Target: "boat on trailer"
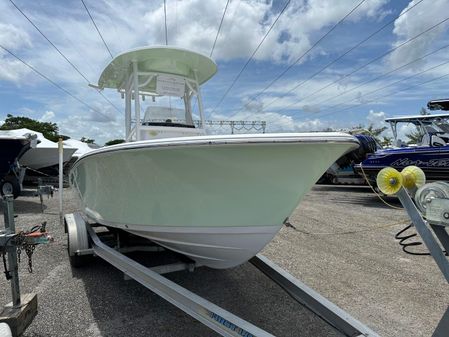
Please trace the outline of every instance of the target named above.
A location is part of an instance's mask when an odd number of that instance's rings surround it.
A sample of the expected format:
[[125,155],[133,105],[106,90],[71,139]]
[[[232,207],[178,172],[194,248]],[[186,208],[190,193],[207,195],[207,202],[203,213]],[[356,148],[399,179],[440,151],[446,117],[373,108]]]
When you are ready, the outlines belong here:
[[[125,100],[125,132],[127,142],[94,150],[80,157],[74,164],[70,173],[70,180],[79,198],[84,215],[92,222],[147,238],[163,247],[186,256],[198,264],[214,268],[229,268],[244,263],[257,254],[278,232],[299,202],[328,167],[343,154],[360,146],[357,139],[345,133],[290,133],[223,135],[206,135],[204,124],[204,112],[200,87],[215,74],[217,68],[213,60],[206,56],[189,50],[163,46],[136,49],[116,56],[103,71],[98,82],[98,89],[111,88],[117,90]],[[141,119],[141,106],[148,105],[149,117]],[[151,116],[151,111],[165,112],[163,118]],[[194,115],[200,118],[199,128],[192,123]],[[170,106],[164,110],[157,105],[165,101]],[[195,99],[197,111],[192,110]],[[134,117],[131,109],[134,101]]]
[[[380,170],[386,167],[391,167],[400,170],[410,165],[415,165],[421,168],[429,181],[436,181],[438,180],[449,181],[449,113],[444,114],[424,115],[414,115],[394,117],[385,119],[386,122],[390,124],[394,138],[394,146],[390,148],[380,149],[373,153],[368,155],[366,159],[359,164],[355,165],[355,171],[363,176],[365,175],[371,182],[375,182],[377,174]],[[404,142],[398,137],[398,125],[414,125],[419,139],[417,143],[411,145]],[[449,99],[430,101],[427,106],[432,110],[449,110]]]
[[25,170],[21,168],[19,161],[27,151],[36,146],[37,141],[35,136],[29,133],[18,135],[11,130],[0,131],[0,193],[2,196],[10,194],[16,198],[20,195],[22,188],[22,184],[25,172]]

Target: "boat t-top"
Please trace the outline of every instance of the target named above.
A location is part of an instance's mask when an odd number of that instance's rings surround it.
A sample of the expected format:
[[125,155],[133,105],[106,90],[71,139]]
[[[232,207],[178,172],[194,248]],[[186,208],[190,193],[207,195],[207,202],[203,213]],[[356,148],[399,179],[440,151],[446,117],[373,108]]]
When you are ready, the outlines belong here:
[[[116,56],[104,69],[98,81],[98,89],[116,89],[125,100],[125,134],[127,142],[94,150],[82,156],[75,162],[71,171],[71,182],[79,197],[82,211],[89,220],[112,230],[144,237],[170,250],[181,254],[201,265],[217,268],[229,268],[245,262],[259,252],[277,233],[300,201],[326,169],[339,157],[359,145],[355,137],[342,133],[292,133],[217,135],[207,135],[204,126],[204,111],[200,87],[216,73],[217,67],[212,59],[199,53],[179,48],[163,46],[136,49]],[[199,117],[198,126],[192,121]]]

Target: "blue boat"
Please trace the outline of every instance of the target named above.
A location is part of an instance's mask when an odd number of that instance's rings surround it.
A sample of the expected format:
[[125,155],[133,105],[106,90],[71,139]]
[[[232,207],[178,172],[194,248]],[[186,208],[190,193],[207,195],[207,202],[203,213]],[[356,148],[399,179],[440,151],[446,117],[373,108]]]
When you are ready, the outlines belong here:
[[[384,120],[390,124],[395,140],[392,148],[381,149],[370,155],[361,163],[354,166],[356,172],[362,175],[366,175],[370,181],[375,181],[378,172],[382,169],[389,166],[395,168],[400,171],[407,166],[411,165],[415,165],[421,168],[425,173],[428,180],[438,180],[449,181],[449,114],[437,114],[433,115],[424,115],[404,116],[393,118],[388,118]],[[400,123],[414,124],[420,139],[416,144],[410,145],[403,142],[398,136],[397,130]],[[449,99],[431,101],[427,104],[430,110],[449,110]]]

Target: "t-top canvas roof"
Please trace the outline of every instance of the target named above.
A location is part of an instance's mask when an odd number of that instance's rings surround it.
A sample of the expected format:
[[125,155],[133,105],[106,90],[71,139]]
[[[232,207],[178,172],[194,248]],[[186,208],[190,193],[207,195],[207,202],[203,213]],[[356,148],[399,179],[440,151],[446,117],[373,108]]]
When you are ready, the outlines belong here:
[[[129,76],[132,72],[132,62],[137,61],[138,72],[151,72],[182,76],[182,77],[195,80],[195,71],[199,85],[210,79],[217,72],[217,67],[214,61],[210,58],[199,53],[183,49],[165,46],[158,46],[156,47],[145,47],[132,50],[118,55],[109,63],[103,71],[99,79],[98,84],[100,88],[109,88],[118,89]],[[155,91],[155,79],[139,89],[150,92]]]
[[449,114],[436,114],[434,115],[413,115],[396,117],[386,118],[385,121],[388,122],[404,122],[413,123],[426,122],[426,121],[430,122],[434,120],[445,118],[449,118]]

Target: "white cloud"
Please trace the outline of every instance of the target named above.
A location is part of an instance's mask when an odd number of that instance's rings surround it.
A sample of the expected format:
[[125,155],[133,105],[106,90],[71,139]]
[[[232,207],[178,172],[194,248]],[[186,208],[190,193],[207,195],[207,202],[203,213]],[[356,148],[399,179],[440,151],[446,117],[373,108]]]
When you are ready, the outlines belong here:
[[[393,46],[397,46],[431,27],[446,18],[449,8],[447,0],[435,0],[428,6],[419,4],[412,10],[401,16],[395,21],[393,33],[396,35],[397,39]],[[407,44],[393,52],[389,57],[389,61],[392,67],[400,66],[416,59],[426,54],[434,44],[436,39],[442,35],[449,26],[449,21],[430,31],[412,42]],[[425,61],[413,63],[415,69],[421,68]],[[403,11],[403,12],[412,6],[416,4],[417,0],[412,0]]]
[[[16,94],[27,102],[33,102],[36,111],[35,118],[44,118],[46,112],[53,112],[54,116],[46,115],[48,119],[57,122],[62,132],[78,139],[82,136],[107,140],[123,136],[123,118],[93,90],[87,87],[85,81],[71,67],[8,2],[1,2],[2,23],[0,23],[0,41],[53,80],[100,111],[101,115],[95,113],[50,85],[10,56],[0,52],[0,79],[25,87]],[[95,83],[103,67],[110,58],[81,3],[71,2],[63,5],[55,2],[50,9],[42,6],[22,5],[23,9],[42,30],[91,82]],[[334,24],[356,5],[358,1],[307,0],[297,0],[292,2],[255,57],[258,61],[291,62],[306,50]],[[134,47],[165,43],[163,1],[151,2],[140,0],[119,1],[101,0],[87,3],[109,47],[114,55]],[[275,12],[272,2],[263,0],[231,1],[213,56],[219,60],[244,60],[250,55],[279,13],[280,7],[277,3]],[[167,2],[169,44],[196,50],[208,55],[213,44],[224,7],[225,1],[172,0]],[[236,116],[232,119],[255,118],[269,122],[270,131],[298,131],[317,130],[336,126],[332,122],[321,121],[314,116],[303,121],[297,121],[298,117],[274,112],[260,112],[262,106],[290,88],[296,83],[292,80],[286,80],[272,88],[258,103],[251,103],[248,108],[252,114]],[[425,7],[425,20],[422,14],[404,15],[404,22],[396,21],[395,33],[400,41],[417,33],[409,31],[415,21],[419,21],[421,30],[426,25],[435,23],[432,18],[442,11],[442,0]],[[275,111],[299,100],[328,83],[330,76],[335,77],[349,70],[340,68],[329,70],[268,108]],[[364,24],[378,20],[390,12],[384,8],[388,0],[369,0],[362,5],[346,20],[351,23],[360,22]],[[345,88],[334,86],[305,102],[299,101],[293,107],[309,112],[315,112],[323,108],[315,103],[342,92]],[[123,104],[115,91],[104,92],[122,110]],[[333,53],[320,45],[308,58]],[[344,82],[355,86],[363,80],[366,71],[361,77],[352,76]],[[241,90],[234,96],[243,100],[250,90]],[[253,93],[261,83],[255,80],[250,86]],[[230,64],[226,71],[237,72],[239,68]],[[359,93],[377,87],[373,85],[364,87]],[[274,64],[270,71],[274,73],[277,69]],[[262,73],[269,70],[257,69]]]
[[74,139],[80,139],[84,137],[95,139],[95,142],[99,144],[103,144],[107,141],[113,139],[124,138],[123,120],[114,121],[108,123],[94,122],[84,116],[70,115],[69,116],[60,120],[54,120],[57,122],[61,134],[67,135]]
[[21,47],[31,47],[32,45],[31,40],[29,34],[25,31],[16,27],[15,25],[2,23],[0,21],[0,44],[6,48],[11,50],[17,49]]
[[49,110],[44,113],[40,119],[40,121],[47,122],[53,122],[54,116],[55,118],[55,114],[54,112]]
[[[109,56],[84,9],[80,3],[74,3],[70,6],[62,6],[57,8],[58,15],[32,6],[23,7],[25,12],[45,34],[91,82],[95,83],[103,67],[109,60]],[[355,5],[353,1],[296,0],[291,3],[255,57],[259,60],[290,61],[310,47],[311,35],[322,34],[321,30],[338,21]],[[165,44],[163,2],[154,3],[138,0],[123,2],[103,1],[89,3],[90,10],[113,54],[144,45]],[[0,23],[0,41],[12,48],[19,48],[21,57],[57,82],[72,86],[78,91],[80,87],[86,85],[85,81],[9,3],[1,3],[0,8],[6,23]],[[279,13],[280,7],[274,12],[272,2],[259,0],[231,1],[213,56],[221,61],[248,57],[255,48]],[[167,1],[167,19],[169,44],[188,48],[209,54],[215,38],[224,7],[223,1],[182,0]],[[8,70],[0,73],[0,79],[16,82],[30,83],[29,70],[9,56],[0,54],[0,67]],[[358,20],[363,17],[372,18],[383,13],[382,7],[386,0],[375,0],[364,3],[347,20]],[[285,40],[280,40],[281,35],[289,37]],[[41,79],[33,75],[32,81]],[[33,48],[28,48],[33,40]]]
[[376,112],[372,110],[370,110],[366,118],[369,124],[371,124],[375,127],[381,127],[385,126],[385,122],[384,121],[386,117],[386,116],[385,112],[381,111]]
[[[29,34],[25,31],[18,28],[12,24],[0,23],[0,45],[12,52],[15,50],[22,48],[30,48],[32,45]],[[0,49],[0,79],[17,83],[28,74],[31,70],[19,61],[11,58],[5,50]]]
[[[369,124],[373,124],[374,128],[387,127],[387,129],[381,134],[388,137],[393,137],[393,133],[391,129],[390,124],[384,121],[387,116],[385,112],[381,111],[376,112],[372,110],[370,110],[366,118]],[[397,123],[397,138],[405,142],[406,142],[410,139],[406,135],[417,131],[415,124],[410,123]]]
[[[291,61],[307,50],[311,44],[310,35],[318,32],[337,22],[355,6],[353,1],[314,0],[310,1],[298,0],[291,3],[266,40],[263,46],[255,56],[256,60],[269,60],[278,62]],[[230,3],[214,52],[214,57],[221,60],[228,60],[236,58],[245,58],[251,55],[278,15],[280,11],[273,11],[271,2],[256,0],[249,1],[235,1]],[[169,44],[190,48],[209,54],[215,38],[224,7],[224,1],[185,0],[168,2],[166,11],[173,14],[167,17]],[[157,43],[165,42],[164,23],[164,10],[162,2],[158,9],[147,11],[144,17],[144,27]],[[347,20],[356,21],[363,17],[378,18],[384,14],[382,7],[387,0],[368,1],[359,7]]]
[[4,80],[18,84],[32,71],[20,62],[21,61],[8,59],[0,54],[0,80]]
[[297,132],[318,131],[323,130],[329,127],[333,127],[333,123],[327,121],[323,121],[317,118],[312,119],[308,118],[300,121],[296,120],[291,116],[274,112],[255,113],[250,111],[238,112],[230,117],[216,113],[212,114],[211,118],[216,120],[259,121],[266,121],[267,125],[266,132]]
[[417,131],[417,129],[415,125],[411,123],[401,123],[400,125],[399,123],[397,129],[398,139],[402,139],[401,140],[406,142],[410,139],[407,136],[407,134],[409,134],[413,133]]

